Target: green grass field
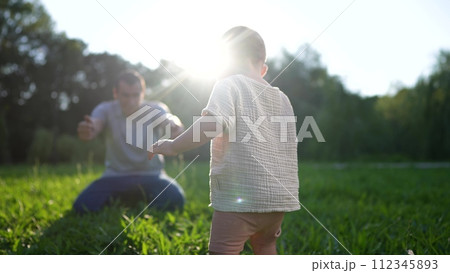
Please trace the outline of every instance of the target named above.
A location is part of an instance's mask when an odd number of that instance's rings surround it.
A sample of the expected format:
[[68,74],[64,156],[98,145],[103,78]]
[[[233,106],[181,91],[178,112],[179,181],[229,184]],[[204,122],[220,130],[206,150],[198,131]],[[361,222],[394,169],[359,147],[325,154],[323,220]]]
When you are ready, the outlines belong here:
[[[449,198],[450,186],[450,168],[430,169],[404,168],[375,168],[368,165],[355,165],[342,169],[323,164],[301,164],[299,170],[301,203],[323,223],[352,254],[406,254],[409,249],[416,254],[450,254]],[[85,186],[101,174],[102,166],[73,165],[59,166],[18,166],[0,167],[0,254],[99,254],[138,214],[147,205],[143,203],[137,208],[125,208],[117,204],[98,213],[78,216],[71,211],[72,202]],[[104,254],[207,254],[209,232],[212,210],[209,206],[208,163],[194,163],[177,180],[184,187],[188,202],[183,212],[159,213],[150,209],[146,211],[108,247]],[[278,245],[279,254],[344,254],[348,253],[303,209],[286,215]],[[185,166],[179,163],[170,163],[166,170],[173,178]],[[244,254],[252,253],[250,247],[246,246]]]

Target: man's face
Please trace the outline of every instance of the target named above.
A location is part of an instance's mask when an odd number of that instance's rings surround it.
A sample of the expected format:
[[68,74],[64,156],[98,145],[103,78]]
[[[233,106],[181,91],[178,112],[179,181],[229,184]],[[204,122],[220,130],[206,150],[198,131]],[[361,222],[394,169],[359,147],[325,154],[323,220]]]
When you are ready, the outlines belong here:
[[141,87],[140,83],[135,83],[137,84],[130,85],[125,82],[121,81],[118,88],[114,88],[114,98],[118,100],[121,107],[122,111],[125,116],[128,116],[135,112],[139,107],[143,99],[144,94]]

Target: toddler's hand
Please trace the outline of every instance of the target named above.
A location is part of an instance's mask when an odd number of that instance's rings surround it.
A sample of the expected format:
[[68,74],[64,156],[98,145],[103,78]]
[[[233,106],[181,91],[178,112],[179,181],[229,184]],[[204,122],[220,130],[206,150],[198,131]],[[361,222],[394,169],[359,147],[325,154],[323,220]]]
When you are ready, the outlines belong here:
[[148,159],[151,160],[154,156],[156,154],[160,154],[169,156],[173,156],[177,154],[172,148],[172,143],[173,141],[169,139],[163,139],[165,140],[160,140],[152,145],[151,150],[151,152],[148,152]]

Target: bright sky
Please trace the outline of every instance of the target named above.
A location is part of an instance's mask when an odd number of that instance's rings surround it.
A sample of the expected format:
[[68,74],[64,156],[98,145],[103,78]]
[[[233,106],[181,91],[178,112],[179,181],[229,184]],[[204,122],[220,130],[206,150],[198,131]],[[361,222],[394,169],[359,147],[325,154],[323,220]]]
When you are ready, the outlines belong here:
[[[450,50],[450,1],[442,0],[425,1],[417,0],[356,0],[333,24],[332,21],[354,0],[266,0],[186,1],[164,0],[129,0],[125,1],[85,0],[71,1],[41,0],[56,23],[56,30],[66,32],[69,37],[81,39],[88,44],[89,52],[107,52],[119,55],[133,63],[141,62],[150,68],[156,68],[160,59],[172,60],[199,73],[207,73],[211,69],[206,69],[214,43],[228,29],[237,25],[245,25],[258,31],[265,40],[269,58],[278,55],[283,47],[292,53],[297,52],[302,44],[309,43],[321,56],[322,61],[332,75],[339,75],[350,90],[365,96],[393,93],[393,87],[399,84],[413,86],[420,75],[428,75],[440,49]],[[330,27],[322,33],[331,23]]]

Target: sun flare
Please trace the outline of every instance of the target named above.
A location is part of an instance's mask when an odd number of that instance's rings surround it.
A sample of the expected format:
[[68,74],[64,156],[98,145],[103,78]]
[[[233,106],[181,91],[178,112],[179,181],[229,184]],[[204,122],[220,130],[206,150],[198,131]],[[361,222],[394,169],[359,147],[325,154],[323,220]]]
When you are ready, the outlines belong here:
[[217,77],[223,65],[222,57],[219,48],[219,42],[209,38],[208,36],[195,35],[196,37],[185,44],[174,59],[174,61],[177,65],[186,70],[189,75],[195,78],[208,79],[213,79]]
[[[195,78],[210,79],[216,79],[225,64],[226,60],[220,47],[220,39],[223,33],[232,27],[239,25],[245,25],[257,29],[270,29],[260,24],[267,21],[247,13],[249,2],[242,3],[237,0],[223,1],[217,1],[194,0],[192,1],[162,1],[147,5],[139,14],[135,14],[132,21],[126,27],[131,30],[135,37],[152,56],[145,56],[141,50],[135,50],[136,58],[146,64],[153,63],[153,68],[159,66],[158,61],[163,59],[171,61],[180,67],[186,70],[187,74]],[[114,39],[119,47],[136,48],[132,43],[132,39]],[[237,4],[246,6],[241,10],[237,10],[233,7]],[[195,7],[203,7],[201,9]]]

